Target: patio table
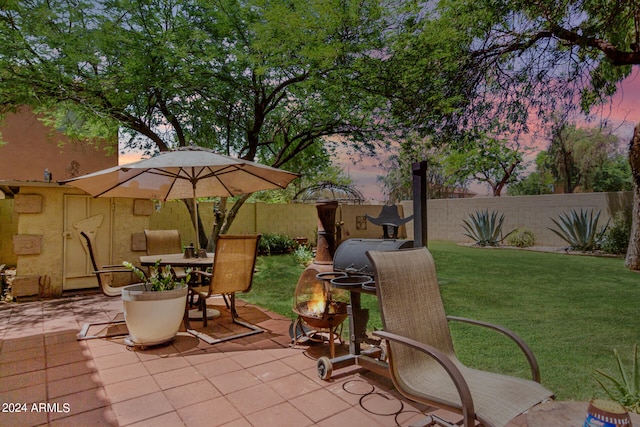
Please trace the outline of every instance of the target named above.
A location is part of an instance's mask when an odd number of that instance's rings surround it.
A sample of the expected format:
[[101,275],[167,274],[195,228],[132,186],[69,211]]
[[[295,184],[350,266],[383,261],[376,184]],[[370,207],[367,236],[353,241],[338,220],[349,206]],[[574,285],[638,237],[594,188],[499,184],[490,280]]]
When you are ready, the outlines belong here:
[[177,267],[206,268],[213,265],[214,253],[207,253],[207,257],[197,257],[185,258],[183,253],[175,253],[173,254],[149,255],[140,256],[140,262],[142,266],[154,266],[158,260],[160,261],[160,265],[169,265]]
[[[207,257],[195,257],[185,258],[183,253],[175,253],[173,254],[148,255],[140,256],[140,262],[142,266],[155,266],[159,261],[159,265],[164,266],[168,265],[174,267],[183,267],[197,269],[202,269],[213,266],[214,253],[207,253]],[[201,319],[202,315],[198,309],[193,309],[188,311],[188,319]],[[207,308],[207,318],[212,319],[220,316],[220,311],[212,308]]]

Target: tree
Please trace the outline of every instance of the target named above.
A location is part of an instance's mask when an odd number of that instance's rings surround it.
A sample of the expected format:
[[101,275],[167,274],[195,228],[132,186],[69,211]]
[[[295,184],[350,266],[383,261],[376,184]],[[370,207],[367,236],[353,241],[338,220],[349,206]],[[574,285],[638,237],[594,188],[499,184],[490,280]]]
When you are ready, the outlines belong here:
[[508,147],[505,141],[487,137],[482,137],[460,150],[453,149],[449,152],[445,161],[447,168],[454,177],[458,183],[465,184],[471,179],[488,184],[491,188],[493,197],[500,197],[503,189],[509,183],[515,181],[523,169],[522,154],[516,149]]
[[580,187],[582,191],[592,191],[594,186],[596,173],[610,162],[611,157],[616,153],[618,145],[618,138],[607,129],[591,128],[578,128],[575,124],[561,123],[555,123],[551,131],[551,140],[547,150],[550,168],[557,182],[563,185],[565,193],[573,193],[576,188]]
[[428,161],[427,176],[427,197],[431,199],[446,198],[454,187],[454,183],[446,173],[444,163],[444,154],[442,150],[435,147],[429,138],[421,138],[414,134],[401,142],[397,148],[397,152],[391,155],[383,166],[387,173],[386,175],[377,177],[378,182],[382,184],[389,201],[393,203],[398,203],[402,200],[409,200],[413,198],[412,177],[411,171],[413,163],[424,160]]
[[[295,159],[307,152],[323,153],[328,136],[339,136],[342,143],[370,150],[386,122],[372,120],[384,114],[382,98],[365,90],[358,80],[380,48],[380,26],[384,24],[376,2],[310,0],[300,4],[284,0],[264,1],[134,0],[8,0],[0,9],[0,114],[28,104],[69,135],[80,137],[107,137],[114,140],[121,131],[129,147],[142,149],[149,154],[191,144],[205,146],[220,152],[278,167],[298,166],[304,171],[304,163],[293,164]],[[240,197],[227,213],[225,199],[220,204],[223,215],[210,233],[213,240],[228,229],[247,196]],[[208,236],[202,232],[200,242],[206,242]]]
[[514,183],[509,185],[507,189],[507,193],[513,196],[534,195],[551,194],[554,190],[554,182],[553,177],[548,166],[548,155],[547,151],[541,151],[536,155],[535,164],[536,169],[528,175],[518,180]]
[[[400,119],[415,123],[426,131],[449,130],[453,135],[476,127],[484,129],[503,126],[525,132],[529,130],[529,120],[532,116],[544,122],[551,119],[550,111],[573,111],[578,104],[586,114],[617,91],[617,84],[631,74],[632,66],[640,63],[640,5],[633,2],[605,2],[598,0],[570,0],[560,3],[554,0],[539,0],[534,2],[479,0],[440,0],[435,8],[425,7],[423,2],[405,2],[415,12],[402,24],[412,29],[394,43],[393,51],[397,58],[412,56],[417,59],[416,66],[401,68],[402,61],[396,63],[400,70],[399,83],[408,89],[422,84],[422,92],[415,92],[411,103],[423,106],[403,114],[398,111],[402,102],[396,102],[395,112]],[[634,208],[632,233],[625,263],[630,269],[640,269],[640,123],[629,145],[629,157],[634,183]],[[445,94],[449,102],[441,102],[438,93]],[[416,82],[410,83],[410,76],[416,77]],[[400,91],[402,97],[410,94]]]
[[593,185],[592,190],[598,192],[633,191],[633,183],[630,165],[627,156],[623,154],[617,154],[594,172]]

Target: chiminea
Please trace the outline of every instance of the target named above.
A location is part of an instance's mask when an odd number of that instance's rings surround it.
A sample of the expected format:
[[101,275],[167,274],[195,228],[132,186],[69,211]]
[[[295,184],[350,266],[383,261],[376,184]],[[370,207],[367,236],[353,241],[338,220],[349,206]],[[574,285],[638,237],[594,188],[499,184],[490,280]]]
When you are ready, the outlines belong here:
[[315,278],[320,273],[327,273],[333,271],[333,256],[335,252],[335,218],[338,205],[338,201],[321,201],[316,204],[318,215],[317,245],[316,256],[313,263],[306,267],[298,281],[298,287],[307,283],[318,283],[322,284],[322,280]]
[[317,332],[328,332],[331,358],[335,357],[335,336],[337,331],[347,317],[348,294],[340,290],[333,289],[329,282],[333,278],[340,276],[346,276],[346,274],[329,272],[330,273],[319,273],[314,281],[299,282],[296,288],[293,310],[299,316],[299,320]]

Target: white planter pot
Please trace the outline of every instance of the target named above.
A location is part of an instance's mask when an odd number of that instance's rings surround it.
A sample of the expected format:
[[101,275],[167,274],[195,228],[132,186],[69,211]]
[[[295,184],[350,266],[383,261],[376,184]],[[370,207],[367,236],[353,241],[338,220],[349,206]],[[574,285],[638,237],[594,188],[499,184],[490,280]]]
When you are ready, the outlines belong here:
[[124,315],[129,334],[126,341],[129,345],[150,346],[164,343],[174,339],[180,327],[185,311],[188,290],[187,286],[177,287],[173,290],[160,292],[146,291],[143,284],[125,286],[122,291],[122,298],[124,306]]

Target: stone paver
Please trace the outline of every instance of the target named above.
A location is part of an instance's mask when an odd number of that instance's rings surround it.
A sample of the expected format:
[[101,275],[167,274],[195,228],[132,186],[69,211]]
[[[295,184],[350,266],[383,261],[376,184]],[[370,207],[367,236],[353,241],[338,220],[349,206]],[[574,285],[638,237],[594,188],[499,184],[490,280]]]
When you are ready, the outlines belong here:
[[[328,355],[328,345],[290,347],[289,319],[243,304],[241,313],[260,320],[259,326],[266,329],[265,333],[212,346],[201,341],[183,331],[168,345],[143,350],[126,347],[122,337],[81,341],[75,338],[83,322],[99,317],[112,318],[122,311],[121,303],[98,294],[38,302],[0,305],[0,403],[21,404],[22,412],[0,412],[0,426],[160,426],[291,427],[348,425],[367,427],[409,425],[420,420],[431,411],[445,419],[455,419],[457,415],[403,400],[387,379],[355,367],[347,367],[329,381],[318,379],[315,365],[318,355]],[[526,417],[520,416],[507,427],[526,427]]]

